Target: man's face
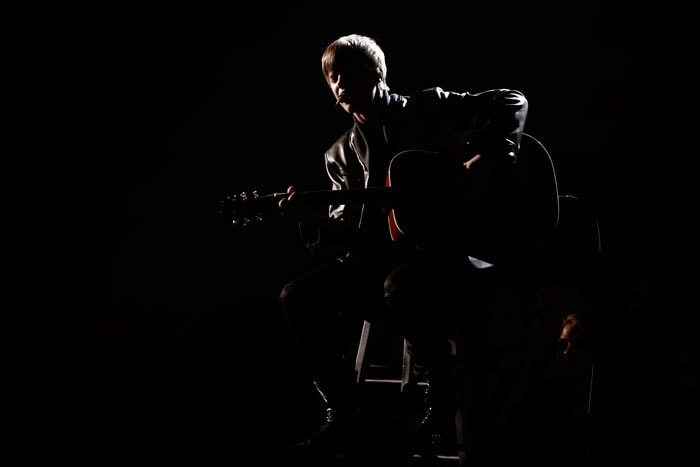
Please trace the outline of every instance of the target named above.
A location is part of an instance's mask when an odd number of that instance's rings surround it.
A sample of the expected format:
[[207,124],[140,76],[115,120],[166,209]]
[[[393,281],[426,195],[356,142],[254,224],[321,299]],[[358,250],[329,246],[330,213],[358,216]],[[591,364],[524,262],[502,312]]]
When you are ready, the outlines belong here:
[[325,78],[335,98],[343,109],[350,114],[366,112],[378,91],[378,79],[376,71],[371,68],[366,59],[360,59],[353,57],[337,57],[333,68]]

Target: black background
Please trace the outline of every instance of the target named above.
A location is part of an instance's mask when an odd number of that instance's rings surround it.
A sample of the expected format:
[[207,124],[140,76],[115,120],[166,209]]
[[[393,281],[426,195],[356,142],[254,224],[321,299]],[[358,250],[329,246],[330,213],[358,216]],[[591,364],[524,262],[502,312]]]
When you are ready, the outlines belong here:
[[[3,347],[6,418],[12,436],[4,440],[24,457],[82,464],[158,465],[201,458],[231,461],[246,452],[275,447],[276,384],[294,368],[294,358],[282,334],[276,299],[283,280],[304,267],[308,261],[292,228],[275,223],[237,234],[221,221],[218,203],[225,195],[242,191],[281,191],[289,184],[326,188],[321,153],[350,122],[336,110],[319,68],[324,47],[339,35],[356,32],[374,36],[387,53],[389,86],[400,94],[431,86],[461,91],[505,87],[522,90],[531,101],[527,130],[546,144],[556,163],[562,191],[583,196],[595,206],[603,227],[605,251],[619,274],[621,294],[631,296],[623,311],[624,335],[607,337],[621,340],[623,373],[632,375],[615,397],[654,434],[657,420],[648,413],[666,412],[672,393],[662,391],[672,353],[698,337],[694,298],[697,203],[693,173],[697,151],[698,50],[689,13],[669,4],[612,9],[595,1],[553,6],[461,3],[459,7],[438,3],[407,7],[300,5],[273,7],[261,3],[218,9],[184,7],[45,8],[40,11],[16,12],[8,63],[8,146],[5,159],[6,296]],[[697,353],[688,364],[682,391],[697,391]]]

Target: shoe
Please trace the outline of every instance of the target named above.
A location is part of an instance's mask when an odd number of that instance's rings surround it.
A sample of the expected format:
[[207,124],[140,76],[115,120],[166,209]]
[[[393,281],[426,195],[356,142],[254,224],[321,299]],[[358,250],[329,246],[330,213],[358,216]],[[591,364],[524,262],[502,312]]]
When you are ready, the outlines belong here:
[[316,392],[321,397],[323,416],[320,425],[312,435],[303,441],[293,444],[288,450],[289,465],[311,465],[323,461],[327,462],[342,459],[346,438],[346,425],[335,408],[331,406],[326,394],[315,381],[313,384]]
[[416,426],[414,432],[414,456],[423,457],[436,457],[444,446],[445,442],[445,435],[444,435],[446,414],[440,410],[436,410],[434,398],[431,394],[431,390],[429,386],[426,389],[424,414]]
[[449,443],[456,442],[454,434],[454,419],[456,411],[456,380],[452,374],[454,362],[451,361],[437,372],[427,372],[425,378],[427,383],[423,405],[424,409],[422,417],[414,429],[414,452],[416,456],[427,458],[435,458],[439,454],[448,451]]

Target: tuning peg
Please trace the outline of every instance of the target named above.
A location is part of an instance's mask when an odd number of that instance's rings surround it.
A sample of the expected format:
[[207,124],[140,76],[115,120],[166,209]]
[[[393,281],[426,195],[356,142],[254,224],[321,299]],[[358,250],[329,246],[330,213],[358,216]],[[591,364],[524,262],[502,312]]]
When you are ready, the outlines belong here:
[[250,223],[250,219],[246,217],[245,217],[238,219],[234,219],[231,221],[232,225],[237,226],[245,227]]

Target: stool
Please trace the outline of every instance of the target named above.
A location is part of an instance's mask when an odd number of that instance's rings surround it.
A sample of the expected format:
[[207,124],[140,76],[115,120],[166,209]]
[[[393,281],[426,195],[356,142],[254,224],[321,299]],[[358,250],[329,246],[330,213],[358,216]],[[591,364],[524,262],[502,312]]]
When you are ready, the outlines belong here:
[[[401,363],[398,373],[395,365],[385,364],[375,364],[365,362],[371,327],[373,325],[365,319],[362,329],[355,361],[356,383],[377,383],[400,384],[400,389],[402,393],[411,380],[411,357],[408,351],[408,341],[404,338],[402,339],[403,349]],[[425,384],[423,381],[417,384]]]

